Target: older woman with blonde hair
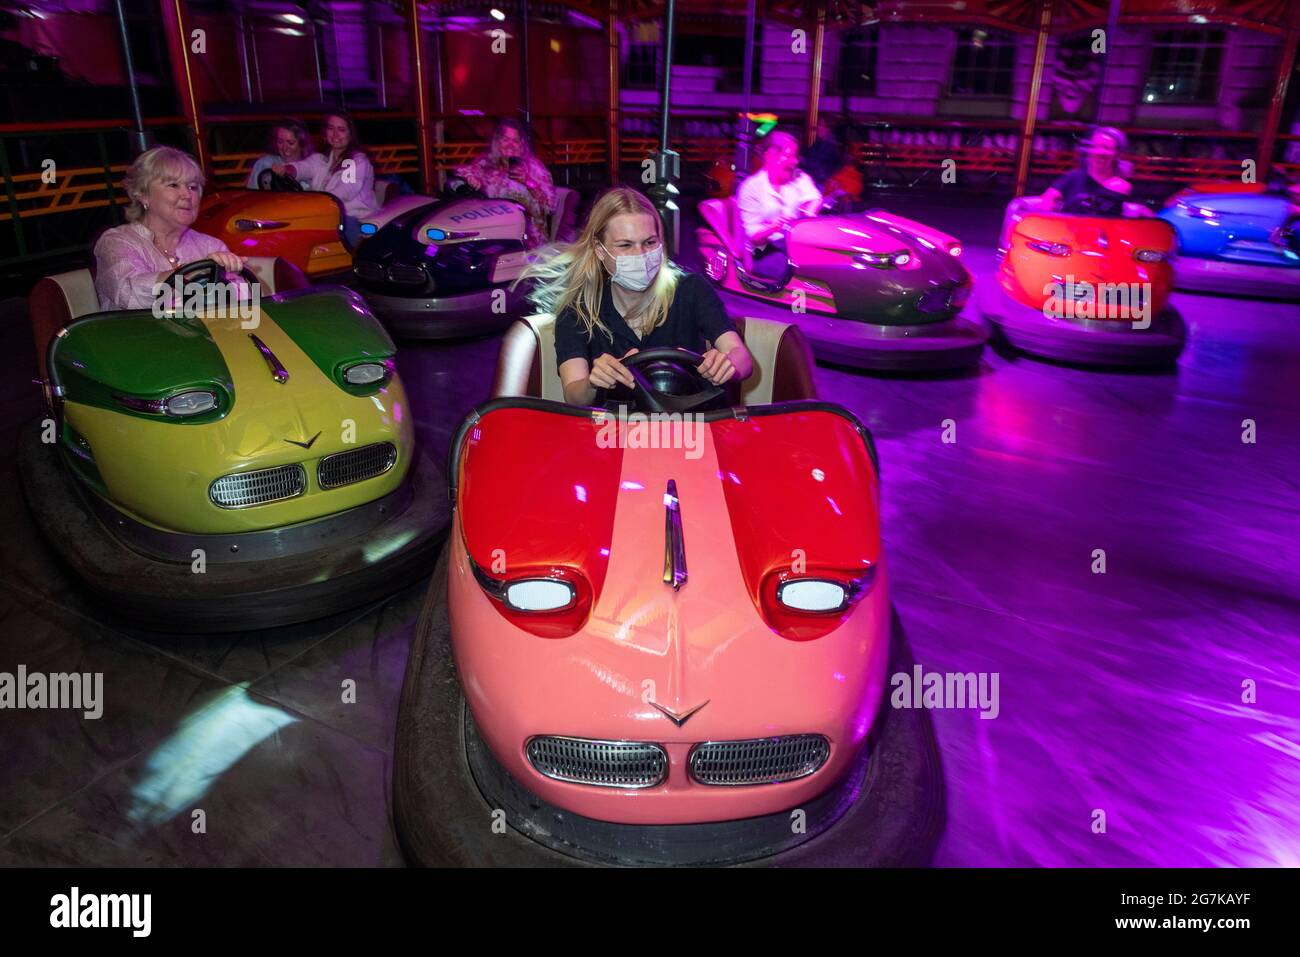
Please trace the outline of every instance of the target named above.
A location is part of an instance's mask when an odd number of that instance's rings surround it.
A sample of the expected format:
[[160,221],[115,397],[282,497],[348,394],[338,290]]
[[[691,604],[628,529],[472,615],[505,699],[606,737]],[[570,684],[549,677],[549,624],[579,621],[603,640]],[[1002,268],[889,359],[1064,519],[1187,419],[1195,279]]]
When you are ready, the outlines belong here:
[[130,201],[126,211],[127,224],[107,230],[95,245],[96,270],[95,287],[102,310],[149,309],[155,304],[155,287],[181,266],[209,258],[226,270],[230,279],[243,268],[245,260],[231,252],[221,240],[190,229],[198,213],[205,179],[199,165],[189,154],[171,147],[157,146],[140,155],[126,171],[124,186]]
[[716,292],[703,277],[687,272],[664,258],[661,220],[648,198],[630,187],[618,186],[605,191],[597,200],[577,241],[541,252],[520,278],[536,280],[529,299],[543,312],[554,314],[557,363],[566,402],[591,406],[599,391],[633,383],[631,373],[620,361],[642,348],[673,347],[691,350],[704,356],[698,372],[715,385],[750,376],[754,362]]

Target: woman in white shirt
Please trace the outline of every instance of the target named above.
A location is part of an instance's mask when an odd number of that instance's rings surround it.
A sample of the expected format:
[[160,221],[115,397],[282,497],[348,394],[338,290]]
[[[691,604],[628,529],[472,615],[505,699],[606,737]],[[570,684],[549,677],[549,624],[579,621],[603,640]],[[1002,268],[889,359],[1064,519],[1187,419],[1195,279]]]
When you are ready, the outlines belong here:
[[773,131],[762,146],[763,167],[743,181],[737,193],[737,201],[746,239],[753,251],[752,272],[767,279],[783,279],[787,270],[785,239],[790,226],[798,219],[817,215],[824,198],[809,175],[796,167],[799,160],[797,140],[787,132]]
[[294,164],[272,166],[275,172],[309,182],[313,190],[331,192],[344,207],[344,233],[349,245],[354,246],[361,240],[360,221],[376,210],[373,167],[359,140],[354,120],[346,114],[336,113],[326,116],[323,137],[328,151],[314,154]]

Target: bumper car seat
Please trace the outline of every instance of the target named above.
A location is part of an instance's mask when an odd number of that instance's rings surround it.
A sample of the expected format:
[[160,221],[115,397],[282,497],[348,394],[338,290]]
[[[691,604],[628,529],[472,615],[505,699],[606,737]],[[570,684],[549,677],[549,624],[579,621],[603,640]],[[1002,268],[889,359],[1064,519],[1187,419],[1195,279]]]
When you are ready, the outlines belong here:
[[738,279],[743,284],[763,293],[778,293],[787,286],[793,276],[796,267],[787,258],[786,267],[781,277],[771,278],[752,274],[753,257],[750,245],[744,236],[738,205],[733,196],[725,199],[712,199],[702,202],[699,207],[701,216],[722,241],[731,260],[735,264]]

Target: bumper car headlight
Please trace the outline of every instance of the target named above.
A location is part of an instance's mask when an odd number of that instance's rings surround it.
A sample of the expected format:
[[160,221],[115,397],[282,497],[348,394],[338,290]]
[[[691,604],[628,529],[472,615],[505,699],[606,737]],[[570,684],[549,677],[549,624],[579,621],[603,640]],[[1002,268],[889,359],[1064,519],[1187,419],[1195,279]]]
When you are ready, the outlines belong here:
[[829,580],[813,579],[799,579],[780,583],[777,588],[776,597],[782,605],[793,610],[812,613],[830,613],[842,611],[848,604],[851,596],[850,587],[844,583]]
[[858,263],[875,268],[885,269],[904,266],[910,261],[911,257],[909,253],[905,252],[877,253],[867,252],[855,254],[854,258]]
[[1026,245],[1031,249],[1049,255],[1057,257],[1064,257],[1069,256],[1071,251],[1069,246],[1065,244],[1052,242],[1030,241]]
[[375,384],[381,382],[387,377],[389,370],[385,364],[374,362],[363,362],[352,365],[344,370],[343,377],[348,384],[362,386]]
[[957,243],[950,243],[947,248],[948,253],[954,257],[959,257],[962,255],[963,249],[961,245]]
[[524,579],[510,582],[504,586],[504,602],[510,609],[521,612],[551,612],[563,610],[572,606],[576,600],[576,591],[571,583],[554,579]]
[[219,403],[216,394],[206,391],[198,390],[179,393],[166,399],[154,400],[120,394],[114,395],[114,399],[121,405],[133,411],[149,414],[182,418],[196,416],[215,409]]
[[1166,261],[1166,255],[1162,250],[1142,249],[1137,251],[1133,254],[1136,261],[1147,263],[1159,263]]
[[165,402],[166,414],[178,417],[185,417],[197,415],[210,411],[217,407],[217,397],[214,393],[203,391],[191,391],[178,394],[169,398]]
[[378,224],[366,222],[359,225],[359,233],[363,236],[374,236],[378,231]]
[[1208,207],[1199,206],[1189,203],[1180,201],[1176,204],[1176,208],[1180,211],[1191,217],[1209,220],[1217,218],[1219,214],[1214,210]]

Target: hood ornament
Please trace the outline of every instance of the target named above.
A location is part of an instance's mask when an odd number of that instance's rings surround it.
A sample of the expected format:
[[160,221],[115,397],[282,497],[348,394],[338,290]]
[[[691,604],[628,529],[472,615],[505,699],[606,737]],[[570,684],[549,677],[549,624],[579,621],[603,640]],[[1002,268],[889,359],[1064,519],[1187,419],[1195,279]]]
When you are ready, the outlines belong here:
[[681,713],[675,712],[653,701],[648,702],[657,710],[674,723],[676,727],[680,728],[694,715],[707,705],[711,699],[705,699],[707,700],[686,711]]
[[688,577],[684,546],[680,507],[675,480],[670,479],[667,483],[664,499],[665,509],[665,560],[663,578],[664,584],[670,584],[676,591],[686,582]]
[[303,442],[289,439],[283,439],[286,442],[304,449],[310,449],[315,442],[323,432],[319,431],[307,441]]
[[281,384],[287,382],[289,378],[289,373],[272,351],[257,335],[250,333],[249,337],[262,355],[271,371],[274,381]]

